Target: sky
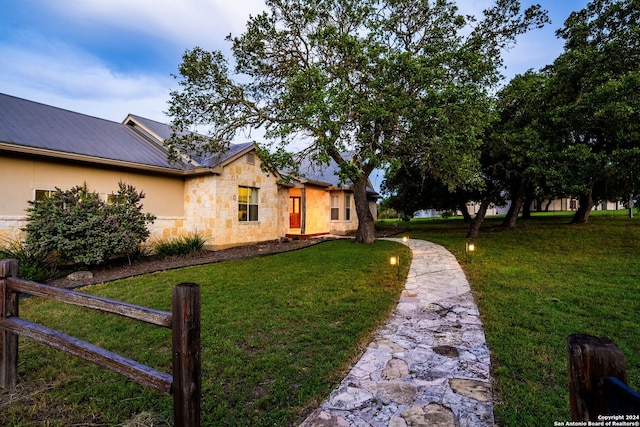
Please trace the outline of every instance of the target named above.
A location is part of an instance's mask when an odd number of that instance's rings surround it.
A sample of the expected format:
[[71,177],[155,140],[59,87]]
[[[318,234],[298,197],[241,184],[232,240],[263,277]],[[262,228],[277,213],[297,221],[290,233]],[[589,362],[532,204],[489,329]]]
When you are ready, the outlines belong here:
[[[264,0],[3,0],[0,15],[0,92],[94,116],[120,122],[130,113],[167,123],[171,120],[165,114],[170,91],[178,87],[172,74],[176,74],[184,51],[196,46],[229,53],[230,43],[224,40],[228,34],[241,35],[250,16],[265,10]],[[571,12],[585,7],[589,0],[520,0],[524,8],[537,2],[549,12],[552,24],[523,36],[515,47],[505,54],[506,69],[502,72],[508,77],[550,64],[562,52],[563,44],[554,34]],[[478,16],[492,0],[457,0],[460,11]]]

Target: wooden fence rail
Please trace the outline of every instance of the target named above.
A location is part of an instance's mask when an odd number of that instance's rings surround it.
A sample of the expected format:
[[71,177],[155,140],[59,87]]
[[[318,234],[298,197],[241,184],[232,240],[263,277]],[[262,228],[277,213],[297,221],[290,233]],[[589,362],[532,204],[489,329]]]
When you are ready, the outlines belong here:
[[567,347],[571,416],[573,421],[599,421],[603,415],[621,415],[629,417],[628,420],[638,421],[640,412],[640,394],[626,385],[627,380],[625,359],[621,350],[610,339],[581,334],[573,334],[567,338]]
[[[24,280],[17,278],[18,264],[16,260],[0,260],[0,387],[10,389],[15,388],[17,381],[18,337],[23,336],[48,345],[120,374],[138,383],[172,395],[174,403],[174,423],[175,427],[200,426],[201,372],[200,353],[200,288],[192,283],[178,284],[172,291],[172,312],[159,311],[118,301]],[[130,359],[62,333],[29,321],[19,317],[19,293],[26,293],[122,316],[172,330],[172,375],[158,371]]]

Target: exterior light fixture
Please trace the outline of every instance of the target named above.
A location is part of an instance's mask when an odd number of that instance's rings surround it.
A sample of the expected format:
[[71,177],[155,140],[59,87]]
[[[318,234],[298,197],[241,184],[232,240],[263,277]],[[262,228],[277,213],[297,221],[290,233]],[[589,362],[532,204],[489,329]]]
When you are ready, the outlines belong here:
[[400,266],[400,261],[399,256],[392,256],[389,258],[389,262],[391,266],[395,266],[397,269],[397,277],[399,280],[400,276],[400,269],[399,264]]
[[472,242],[466,242],[465,248],[467,253],[472,253],[476,251],[476,245]]
[[407,243],[409,238],[407,237],[409,236],[403,236],[402,239],[403,243]]

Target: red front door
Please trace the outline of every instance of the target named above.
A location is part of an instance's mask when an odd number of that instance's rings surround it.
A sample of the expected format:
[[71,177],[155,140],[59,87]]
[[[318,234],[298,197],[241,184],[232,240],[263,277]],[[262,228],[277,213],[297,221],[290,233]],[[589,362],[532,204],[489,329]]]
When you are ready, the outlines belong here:
[[300,228],[301,224],[300,208],[301,206],[301,197],[290,197],[290,228],[294,229],[295,228]]

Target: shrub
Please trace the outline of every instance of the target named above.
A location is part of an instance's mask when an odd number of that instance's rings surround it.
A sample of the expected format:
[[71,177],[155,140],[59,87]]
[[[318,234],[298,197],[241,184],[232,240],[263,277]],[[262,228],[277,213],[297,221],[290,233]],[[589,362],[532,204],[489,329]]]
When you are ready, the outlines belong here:
[[27,226],[23,229],[27,232],[26,244],[29,251],[35,256],[44,258],[53,257],[56,261],[89,266],[103,263],[110,256],[129,253],[150,235],[146,225],[156,219],[153,215],[143,213],[140,201],[144,196],[143,192],[138,193],[134,187],[120,182],[118,194],[112,194],[112,204],[101,200],[97,193],[88,191],[86,184],[64,191],[57,188],[53,195],[43,200],[31,201],[28,209]]
[[155,250],[157,254],[168,256],[179,255],[185,255],[194,254],[202,250],[207,240],[197,233],[193,233],[191,234],[185,235],[175,238],[160,240],[154,244]]

